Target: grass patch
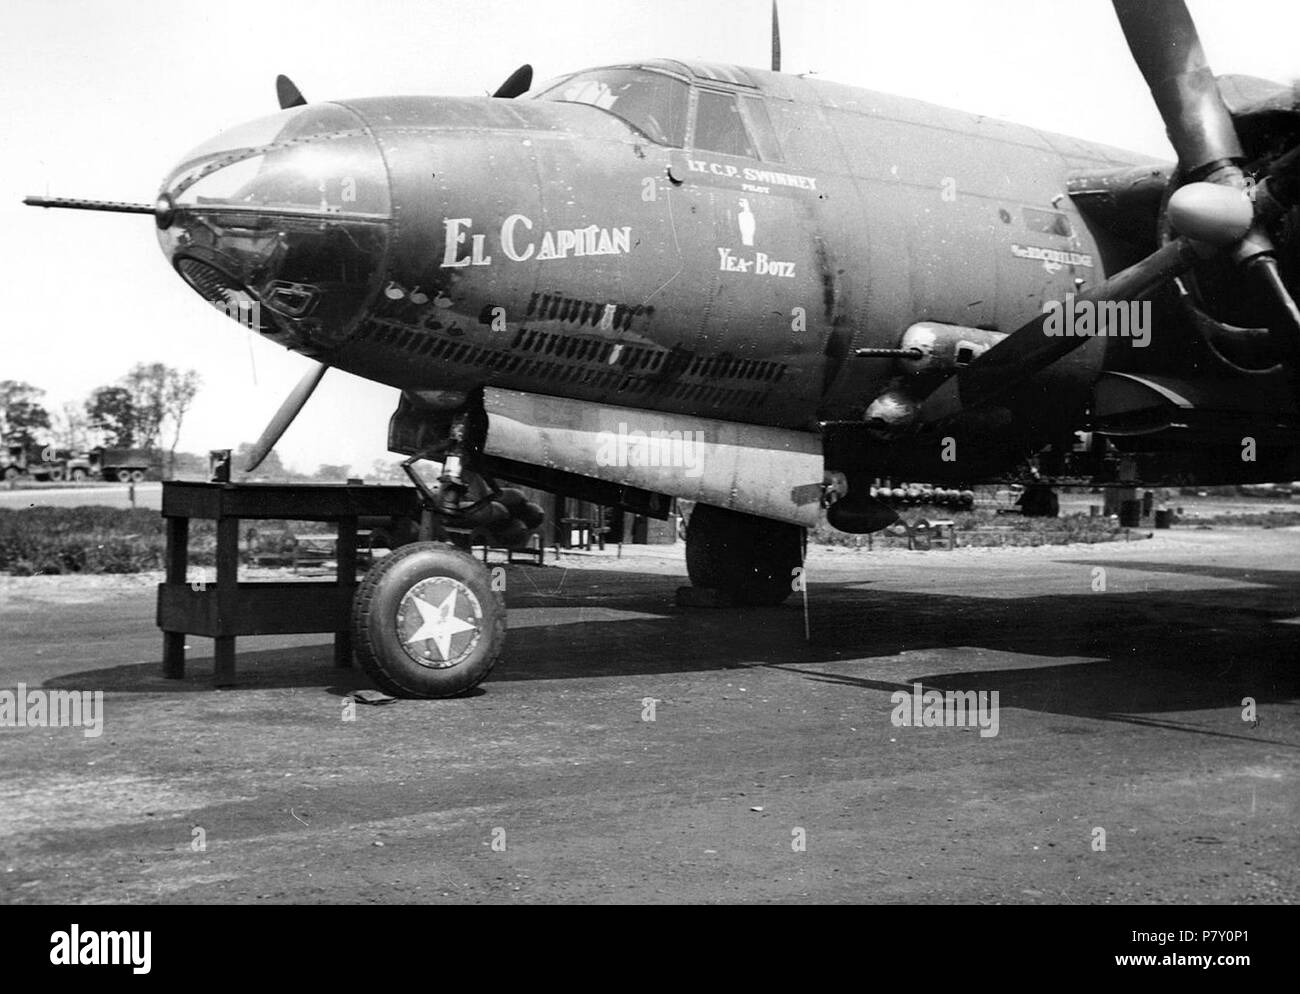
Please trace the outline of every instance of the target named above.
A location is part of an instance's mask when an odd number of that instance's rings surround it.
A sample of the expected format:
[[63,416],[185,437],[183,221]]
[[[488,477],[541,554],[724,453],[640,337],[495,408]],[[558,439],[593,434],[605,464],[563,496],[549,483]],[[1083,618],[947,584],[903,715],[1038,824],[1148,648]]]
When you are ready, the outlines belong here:
[[[1130,530],[1128,535],[1108,517],[1076,514],[1053,518],[1028,518],[1018,515],[998,515],[993,508],[977,508],[970,511],[943,513],[941,508],[928,513],[914,511],[903,515],[905,521],[913,524],[920,519],[954,521],[958,547],[982,547],[1084,544],[1124,540],[1133,537],[1137,530]],[[854,547],[908,548],[908,536],[888,530],[869,536],[844,534],[823,523],[811,533],[810,540],[821,544]],[[932,548],[947,548],[947,538],[932,532]]]
[[[107,574],[134,573],[164,569],[166,542],[164,520],[156,510],[85,506],[72,508],[38,507],[23,509],[0,509],[0,571],[19,576],[86,573]],[[241,523],[241,553],[292,551],[296,544],[295,523],[283,521],[250,521]],[[189,533],[189,562],[191,566],[215,566],[216,529],[213,520],[191,519]],[[256,538],[249,539],[249,531],[256,531]],[[312,524],[310,530],[320,530],[319,524]]]
[[73,508],[39,507],[24,509],[0,509],[0,569],[15,575],[78,573],[131,573],[162,568],[164,548],[163,520],[155,510],[88,506]]

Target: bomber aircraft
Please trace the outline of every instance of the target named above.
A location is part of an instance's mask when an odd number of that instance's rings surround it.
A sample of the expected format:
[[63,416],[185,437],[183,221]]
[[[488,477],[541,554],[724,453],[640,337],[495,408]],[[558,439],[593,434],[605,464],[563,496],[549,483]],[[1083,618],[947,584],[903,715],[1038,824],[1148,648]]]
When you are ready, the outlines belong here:
[[1214,77],[1183,0],[1113,0],[1120,26],[1166,125],[1177,163],[876,92],[780,73],[776,36],[772,70],[663,59],[588,69],[535,86],[526,65],[487,98],[416,96],[311,102],[284,76],[276,81],[281,112],[222,133],[181,158],[151,205],[28,197],[32,205],[152,214],[165,258],[197,294],[237,315],[255,314],[258,332],[317,361],[258,441],[256,462],[270,450],[330,366],[400,390],[387,435],[425,501],[421,529],[373,568],[358,588],[352,617],[359,661],[380,686],[395,694],[443,698],[483,681],[504,648],[505,610],[484,566],[448,540],[484,530],[501,546],[524,541],[542,515],[509,481],[662,518],[675,498],[696,501],[686,536],[689,579],[727,604],[778,604],[791,592],[807,529],[823,519],[844,532],[874,532],[898,520],[872,483],[888,477],[962,489],[1035,461],[1048,481],[1069,455],[1095,482],[1257,482],[1300,479],[1296,435],[1300,324],[1296,303],[1300,174],[1300,100],[1290,87],[1248,77]]

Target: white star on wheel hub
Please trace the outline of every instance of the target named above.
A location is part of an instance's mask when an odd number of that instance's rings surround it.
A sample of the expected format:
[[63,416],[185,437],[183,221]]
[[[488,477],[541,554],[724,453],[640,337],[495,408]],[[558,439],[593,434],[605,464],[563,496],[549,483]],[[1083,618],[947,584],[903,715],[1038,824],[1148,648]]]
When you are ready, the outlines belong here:
[[[479,626],[457,615],[457,607],[463,603],[475,617],[479,614],[477,600],[468,588],[452,578],[440,577],[422,581],[414,586],[403,596],[398,618],[400,626],[412,605],[419,614],[420,623],[412,633],[402,639],[408,653],[421,662],[451,662],[451,647],[453,638],[458,634],[477,631]],[[433,643],[439,658],[435,661],[427,650],[419,654],[419,643]],[[433,589],[435,584],[442,590]]]

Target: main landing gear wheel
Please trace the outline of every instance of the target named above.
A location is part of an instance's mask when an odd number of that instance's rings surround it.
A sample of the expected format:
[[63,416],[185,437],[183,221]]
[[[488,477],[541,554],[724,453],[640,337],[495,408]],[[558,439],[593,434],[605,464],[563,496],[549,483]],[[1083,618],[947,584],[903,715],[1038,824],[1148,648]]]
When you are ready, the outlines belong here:
[[715,589],[743,604],[758,606],[775,606],[786,600],[793,588],[794,571],[802,562],[803,529],[796,525],[779,522],[705,504],[696,504],[687,526],[686,557],[689,576],[694,587]]
[[384,692],[403,697],[446,698],[467,692],[487,677],[503,650],[506,630],[506,606],[492,587],[489,571],[472,556],[441,543],[419,542],[400,547],[373,566],[354,594],[352,622],[355,651],[360,666]]

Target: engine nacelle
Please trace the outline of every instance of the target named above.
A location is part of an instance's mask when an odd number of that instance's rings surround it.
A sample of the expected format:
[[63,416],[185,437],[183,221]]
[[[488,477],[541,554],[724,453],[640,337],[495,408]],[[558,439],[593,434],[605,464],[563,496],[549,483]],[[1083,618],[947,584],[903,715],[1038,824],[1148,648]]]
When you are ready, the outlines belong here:
[[930,321],[914,323],[903,332],[897,349],[905,353],[895,360],[901,376],[895,378],[889,388],[873,399],[864,413],[864,420],[874,425],[884,434],[891,435],[909,427],[916,421],[922,401],[939,383],[979,357],[1007,336],[1000,332]]
[[930,321],[922,321],[909,326],[901,337],[899,348],[920,353],[918,358],[900,358],[898,362],[900,371],[912,377],[936,376],[945,377],[965,366],[1007,337],[1004,333],[989,330]]

